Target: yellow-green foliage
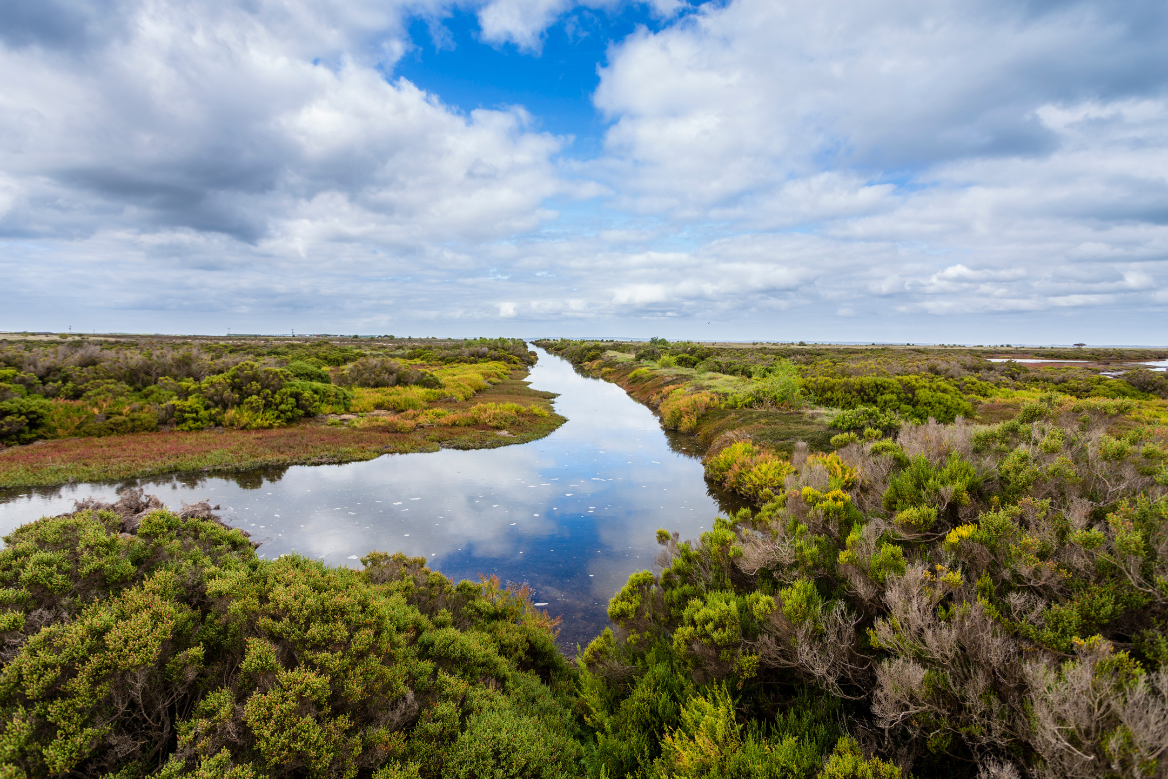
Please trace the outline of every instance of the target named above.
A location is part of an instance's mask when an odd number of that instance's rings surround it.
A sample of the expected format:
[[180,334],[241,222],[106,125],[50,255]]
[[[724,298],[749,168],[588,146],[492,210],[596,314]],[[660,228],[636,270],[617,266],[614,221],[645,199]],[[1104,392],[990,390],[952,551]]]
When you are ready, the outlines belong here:
[[829,479],[829,489],[836,490],[853,488],[856,484],[857,473],[855,468],[847,465],[836,452],[822,454],[812,454],[807,459],[805,467],[810,467],[814,464],[821,465],[827,472]]
[[363,572],[331,567],[293,555],[263,562],[238,530],[161,511],[143,517],[134,535],[124,537],[121,515],[89,511],[25,525],[8,537],[0,556],[3,624],[13,653],[0,670],[0,746],[5,776],[100,775],[139,776],[159,770],[163,777],[413,776],[417,777],[578,776],[582,752],[567,699],[571,671],[553,646],[553,622],[531,605],[529,590],[504,590],[496,579],[456,585],[426,568],[424,559],[372,553]]
[[491,384],[500,382],[511,374],[512,366],[497,362],[485,362],[474,364],[456,364],[435,369],[434,373],[442,383],[442,391],[447,395],[465,401]]
[[714,687],[707,696],[699,695],[690,698],[682,710],[679,726],[666,734],[662,744],[662,763],[669,768],[669,775],[680,777],[704,777],[729,775],[730,762],[741,747],[740,727],[736,721],[733,702],[724,687]]
[[389,417],[368,416],[360,418],[353,423],[359,429],[374,429],[392,433],[408,433],[416,430],[419,424],[416,418],[412,418],[405,414]]
[[550,413],[540,406],[524,406],[518,403],[508,402],[504,403],[481,403],[460,411],[451,411],[439,408],[412,409],[391,417],[363,417],[355,421],[355,425],[360,428],[382,429],[391,432],[411,432],[421,425],[468,426],[485,426],[497,429],[504,429],[515,425],[525,418],[546,418]]
[[818,779],[902,779],[903,773],[893,764],[876,757],[865,759],[858,743],[851,736],[845,736],[839,740]]
[[443,424],[462,426],[484,425],[498,429],[503,429],[514,425],[520,421],[522,417],[546,417],[550,414],[544,408],[533,406],[525,406],[515,403],[488,403],[478,404],[462,412],[452,413],[442,419]]
[[758,448],[750,441],[738,441],[727,446],[713,456],[706,459],[705,466],[706,478],[718,484],[724,484],[728,474],[735,465],[742,461],[756,456],[759,452]]
[[424,409],[428,403],[444,397],[443,391],[413,386],[395,386],[380,388],[354,388],[354,399],[350,410],[356,413],[365,413],[376,410],[388,410],[400,412],[416,409]]
[[787,477],[796,471],[791,463],[770,452],[762,450],[750,441],[737,441],[706,460],[705,469],[707,478],[718,485],[756,501],[764,501],[781,490]]
[[718,396],[710,392],[702,392],[690,393],[684,390],[675,390],[661,403],[660,408],[663,425],[669,429],[674,429],[687,433],[691,433],[695,431],[701,415],[711,408],[718,408],[720,401]]
[[[916,777],[1153,775],[1161,767],[1168,664],[1168,467],[1168,434],[1147,388],[1094,377],[987,363],[979,357],[928,350],[877,350],[869,363],[837,357],[835,347],[674,348],[659,339],[638,356],[700,359],[704,371],[725,370],[742,384],[763,374],[772,355],[790,354],[820,399],[855,409],[839,416],[843,449],[831,455],[795,456],[800,472],[762,470],[775,456],[748,439],[713,449],[704,464],[711,483],[752,495],[753,508],[722,518],[695,542],[660,529],[660,572],[638,571],[609,606],[614,628],[583,652],[579,690],[585,719],[596,740],[585,759],[592,777],[815,777],[819,779],[903,779],[895,760],[910,759]],[[826,708],[844,698],[858,737],[819,741],[814,761],[797,768],[768,763],[787,743],[768,727],[796,703],[802,683],[815,688],[814,704]],[[1006,422],[935,424],[973,412]],[[679,400],[703,388],[694,380],[673,396]],[[766,483],[782,482],[768,491],[749,481],[752,472]]]
[[411,385],[371,388],[355,387],[351,409],[354,413],[365,413],[376,410],[388,410],[400,412],[425,409],[429,403],[448,398],[464,401],[508,376],[512,368],[499,362],[484,362],[475,364],[457,364],[434,369],[433,373],[441,383],[441,388],[429,388]]
[[817,623],[823,606],[822,600],[813,582],[802,578],[797,580],[790,586],[780,591],[779,596],[782,602],[783,615],[793,624],[798,625],[808,622]]
[[741,638],[740,621],[737,598],[731,593],[716,591],[703,598],[692,598],[686,606],[681,625],[674,634],[674,647],[679,654],[687,655],[695,644],[702,644],[714,649],[722,660],[729,661],[736,655]]

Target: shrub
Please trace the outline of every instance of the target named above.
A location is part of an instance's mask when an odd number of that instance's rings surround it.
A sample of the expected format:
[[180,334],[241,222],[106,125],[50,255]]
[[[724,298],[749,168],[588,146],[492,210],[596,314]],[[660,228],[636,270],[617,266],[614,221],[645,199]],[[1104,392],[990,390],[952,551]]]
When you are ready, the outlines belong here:
[[362,571],[330,567],[293,555],[270,561],[258,560],[243,533],[193,515],[184,518],[162,510],[140,512],[141,502],[124,502],[25,525],[6,538],[0,564],[6,646],[0,677],[0,743],[7,772],[28,776],[59,774],[132,776],[158,772],[160,776],[407,776],[577,776],[582,748],[568,698],[572,671],[553,648],[554,623],[531,606],[529,590],[501,589],[497,580],[455,584],[426,568],[424,559],[371,552]]
[[731,408],[754,407],[763,407],[798,408],[805,404],[801,381],[797,368],[788,361],[780,360],[749,383],[744,390],[734,393],[727,399],[726,406]]
[[1155,372],[1142,368],[1126,372],[1121,378],[1137,391],[1157,396],[1163,398],[1168,398],[1168,375],[1163,372]]
[[729,445],[706,460],[705,469],[707,479],[730,491],[736,492],[756,502],[760,502],[773,497],[773,493],[781,489],[787,477],[796,471],[790,462],[781,459],[771,452],[761,450],[749,441],[739,441]]
[[720,404],[720,398],[712,392],[689,393],[683,390],[675,390],[661,403],[660,410],[663,425],[668,429],[673,429],[688,433],[694,432],[702,415],[711,408],[718,408]]
[[874,429],[886,434],[893,433],[900,428],[901,422],[896,413],[883,410],[875,406],[866,405],[840,411],[829,423],[830,427],[848,432],[863,431]]
[[43,398],[35,396],[26,397],[15,397],[0,402],[0,444],[9,445],[28,443],[44,435],[47,423],[54,409],[51,402]]
[[866,406],[874,407],[886,413],[896,414],[923,423],[930,417],[942,422],[952,422],[958,416],[970,416],[973,410],[971,404],[951,382],[940,377],[913,375],[905,375],[892,378],[869,376],[841,378],[815,376],[804,381],[805,389],[824,405],[845,409],[854,409]]
[[326,384],[331,383],[331,378],[328,372],[316,365],[301,361],[292,361],[284,368],[297,379],[312,382]]

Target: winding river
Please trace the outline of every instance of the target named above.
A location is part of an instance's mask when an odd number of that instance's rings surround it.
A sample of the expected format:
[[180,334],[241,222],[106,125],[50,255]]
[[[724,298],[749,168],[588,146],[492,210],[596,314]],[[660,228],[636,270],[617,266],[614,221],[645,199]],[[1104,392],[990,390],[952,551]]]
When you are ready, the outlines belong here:
[[654,532],[661,526],[695,539],[720,511],[719,499],[708,491],[689,439],[664,432],[654,414],[615,385],[579,375],[567,361],[539,350],[539,361],[527,378],[533,388],[559,393],[554,407],[569,420],[550,436],[531,443],[487,450],[388,455],[372,461],[212,476],[192,474],[114,484],[83,484],[54,489],[10,493],[0,498],[0,534],[40,517],[71,511],[74,500],[94,495],[111,501],[121,486],[141,486],[173,508],[203,500],[219,505],[225,522],[245,528],[260,545],[256,553],[269,559],[292,551],[333,564],[360,566],[359,558],[370,550],[397,551],[428,558],[430,566],[457,580],[497,574],[503,581],[530,584],[538,602],[563,620],[559,644],[570,651],[603,630],[608,600],[633,571],[652,567],[658,551]]

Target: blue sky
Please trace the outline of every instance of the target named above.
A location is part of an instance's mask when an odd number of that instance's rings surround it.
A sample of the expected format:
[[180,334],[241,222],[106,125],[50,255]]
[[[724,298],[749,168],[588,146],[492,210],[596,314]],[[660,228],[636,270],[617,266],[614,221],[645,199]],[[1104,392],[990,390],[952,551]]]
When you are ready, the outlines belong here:
[[599,82],[598,65],[604,64],[608,45],[632,32],[638,25],[655,26],[653,17],[641,6],[626,6],[615,9],[582,9],[558,21],[543,33],[540,51],[522,51],[515,43],[493,44],[483,42],[476,14],[459,9],[438,22],[415,17],[408,28],[412,47],[389,71],[390,77],[403,77],[462,111],[521,105],[535,117],[539,128],[557,135],[571,135],[575,140],[566,152],[584,159],[598,155],[606,123],[592,106],[591,97]]
[[813,5],[760,0],[709,3],[540,0],[149,0],[46,0],[0,7],[0,272],[8,289],[0,329],[178,332],[340,332],[453,335],[484,334],[861,341],[1166,343],[1168,337],[1168,8],[1161,2],[827,0]]

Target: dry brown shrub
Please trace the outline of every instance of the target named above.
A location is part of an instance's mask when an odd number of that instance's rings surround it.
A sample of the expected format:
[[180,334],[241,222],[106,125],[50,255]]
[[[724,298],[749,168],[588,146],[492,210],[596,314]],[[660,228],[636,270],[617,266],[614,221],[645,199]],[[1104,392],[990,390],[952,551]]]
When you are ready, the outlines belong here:
[[924,424],[906,423],[901,428],[896,440],[910,459],[923,454],[934,467],[942,466],[953,452],[968,460],[973,455],[972,434],[976,427],[959,416],[952,425],[938,424],[932,417]]
[[857,626],[862,619],[841,602],[836,602],[825,607],[814,619],[795,626],[784,616],[781,596],[776,596],[776,606],[764,625],[766,632],[756,640],[745,644],[758,655],[763,667],[792,669],[808,681],[816,683],[837,696],[855,699],[866,697],[872,678],[872,663],[858,649]]

